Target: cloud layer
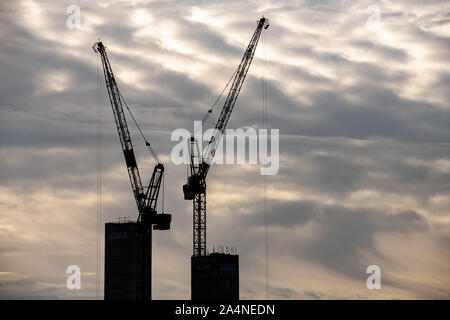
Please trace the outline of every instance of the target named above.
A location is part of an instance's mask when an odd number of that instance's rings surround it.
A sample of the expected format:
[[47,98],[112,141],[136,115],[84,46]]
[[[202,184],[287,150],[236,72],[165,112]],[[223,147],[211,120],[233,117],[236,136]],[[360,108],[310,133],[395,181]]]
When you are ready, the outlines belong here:
[[[270,18],[271,26],[264,34],[229,125],[233,128],[262,126],[262,84],[266,76],[269,126],[280,129],[280,173],[269,178],[270,266],[271,297],[283,299],[374,299],[450,298],[450,158],[450,62],[450,6],[448,1],[144,1],[74,1],[81,9],[81,27],[77,30],[66,29],[67,3],[37,0],[3,2],[0,7],[0,165],[0,298],[96,298],[97,241],[102,238],[97,233],[98,116],[97,101],[100,87],[101,127],[102,223],[124,216],[135,218],[136,213],[98,60],[90,46],[100,37],[105,44],[121,91],[166,165],[165,210],[174,214],[171,232],[154,232],[154,298],[159,299],[188,299],[190,294],[190,264],[192,229],[192,203],[182,200],[181,188],[186,176],[186,167],[170,164],[170,133],[177,128],[193,129],[193,120],[201,120],[235,69],[261,14]],[[213,166],[208,177],[208,246],[223,244],[236,246],[240,255],[241,299],[265,298],[263,181],[257,166]],[[154,165],[134,127],[132,133],[145,182]],[[65,289],[66,268],[75,263],[83,270],[81,291]],[[382,290],[366,289],[367,265],[380,265],[382,273]],[[379,24],[367,24],[369,5],[378,5],[381,14]]]

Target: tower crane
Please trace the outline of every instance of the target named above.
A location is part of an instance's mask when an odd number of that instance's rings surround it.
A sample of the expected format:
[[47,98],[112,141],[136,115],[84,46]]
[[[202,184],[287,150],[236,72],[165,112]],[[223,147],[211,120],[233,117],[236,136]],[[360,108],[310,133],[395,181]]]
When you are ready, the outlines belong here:
[[[257,26],[249,43],[241,61],[232,78],[232,84],[220,114],[216,123],[214,132],[205,149],[199,157],[195,157],[195,150],[196,142],[193,136],[190,140],[190,175],[186,183],[183,187],[184,200],[193,200],[193,256],[204,256],[207,254],[206,241],[206,177],[219,142],[228,122],[248,71],[254,56],[256,49],[262,30],[269,28],[269,20],[263,16],[257,23]],[[211,113],[211,109],[207,111]]]
[[[138,217],[137,222],[138,230],[137,245],[137,294],[136,299],[141,300],[151,300],[151,260],[152,230],[170,230],[171,214],[161,213],[157,213],[157,203],[161,184],[165,168],[138,126],[148,148],[158,162],[154,168],[148,187],[144,188],[142,184],[140,174],[135,155],[122,103],[129,109],[119,90],[106,52],[106,48],[101,41],[94,43],[93,49],[95,53],[99,53],[101,57],[104,75],[107,89],[126,165],[132,190],[138,209]],[[135,122],[134,116],[130,113]]]

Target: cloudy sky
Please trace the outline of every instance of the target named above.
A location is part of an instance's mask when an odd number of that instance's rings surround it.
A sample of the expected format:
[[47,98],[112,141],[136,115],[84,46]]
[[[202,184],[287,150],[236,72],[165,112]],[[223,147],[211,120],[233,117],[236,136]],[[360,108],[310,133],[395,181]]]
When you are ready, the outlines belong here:
[[[98,81],[99,58],[90,47],[100,37],[105,44],[121,90],[166,166],[165,210],[173,214],[172,230],[154,233],[153,294],[156,299],[190,299],[190,255],[192,251],[192,202],[182,200],[182,186],[186,178],[186,167],[170,163],[171,133],[176,128],[193,129],[192,121],[201,119],[234,71],[256,25],[255,21],[264,14],[272,23],[261,42],[229,124],[230,128],[260,127],[262,115],[263,51],[265,48],[268,126],[280,129],[280,171],[269,179],[270,297],[281,299],[383,299],[450,298],[450,5],[449,1],[312,1],[120,1],[84,1],[1,0],[0,13],[0,298],[97,298],[97,267]],[[215,165],[208,176],[208,245],[235,245],[240,255],[240,296],[244,299],[265,298],[263,181],[257,165]],[[100,84],[101,135],[102,223],[124,216],[136,218],[137,214],[103,80]],[[154,164],[135,128],[131,127],[144,182],[149,178]],[[66,267],[75,264],[82,269],[82,290],[66,290]],[[378,264],[382,274],[382,290],[366,289],[366,267]],[[69,5],[78,5],[82,11],[80,29],[66,27]],[[376,8],[381,14],[377,23]]]

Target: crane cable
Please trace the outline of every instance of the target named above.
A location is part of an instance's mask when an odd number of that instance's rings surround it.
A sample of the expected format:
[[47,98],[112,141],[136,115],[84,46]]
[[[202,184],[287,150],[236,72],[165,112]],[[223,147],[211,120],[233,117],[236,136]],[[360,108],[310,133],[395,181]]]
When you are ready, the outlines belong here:
[[[152,147],[149,141],[145,136],[143,132],[137,122],[128,105],[126,101],[123,97],[120,91],[119,90],[119,94],[127,109],[133,121],[141,135],[144,140],[146,145],[159,165],[161,162],[156,152]],[[164,175],[163,174],[162,181],[162,206],[161,204],[162,209],[162,213],[164,213],[164,209],[165,199],[164,195],[165,189],[164,179]]]
[[209,117],[211,115],[214,108],[218,102],[219,100],[223,95],[223,94],[233,79],[239,68],[239,65],[235,70],[232,75],[228,81],[220,94],[215,101],[212,106],[207,112],[204,116],[202,120],[202,124],[206,123],[205,122]]
[[96,275],[97,273],[96,284],[96,298],[100,300],[101,292],[101,253],[102,243],[101,238],[102,223],[101,200],[101,158],[101,96],[100,81],[101,83],[100,74],[100,57],[99,55],[97,66],[97,268]]
[[[205,114],[202,119],[201,124],[203,125],[210,116],[211,115],[214,108],[231,82],[234,78],[239,69],[239,65],[235,70],[223,89],[215,101],[212,106]],[[202,155],[199,151],[200,162],[204,159],[204,154]],[[195,128],[194,126],[194,131],[195,133],[198,128],[198,126],[197,125]],[[212,143],[212,139],[208,142],[207,146],[208,146]],[[188,169],[187,171],[187,177],[189,174]],[[203,150],[207,150],[206,146]],[[214,122],[214,126],[216,125]],[[198,144],[196,144],[197,146],[198,148]]]
[[[123,97],[120,91],[119,92],[120,98],[121,98],[125,105],[133,121],[145,142],[146,145],[159,165],[161,162],[156,152],[152,147],[149,141],[145,136],[143,132],[137,122],[128,105],[126,101]],[[163,174],[162,181],[163,181],[162,186],[162,211],[164,214],[164,209],[165,199],[164,195],[165,189],[164,179],[164,175]]]
[[[269,300],[270,299],[269,264],[269,213],[268,190],[268,179],[267,175],[263,175],[263,185],[264,209],[265,231],[265,271],[266,299]],[[263,71],[262,96],[262,123],[263,129],[267,130],[268,127],[267,122],[267,86],[266,82],[267,62],[266,35],[265,31],[262,36],[262,67]]]
[[122,95],[120,91],[119,90],[119,94],[127,109],[133,121],[145,142],[149,150],[152,154],[155,159],[158,163],[162,163],[161,162],[156,152],[152,147],[148,139],[146,138],[137,122],[128,105]]

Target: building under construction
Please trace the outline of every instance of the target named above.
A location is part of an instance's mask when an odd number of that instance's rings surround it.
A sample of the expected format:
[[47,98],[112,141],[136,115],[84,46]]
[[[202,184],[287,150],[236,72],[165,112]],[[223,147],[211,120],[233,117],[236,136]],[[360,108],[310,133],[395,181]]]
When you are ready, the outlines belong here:
[[[151,292],[152,230],[170,230],[171,214],[157,213],[157,203],[164,172],[164,167],[150,143],[144,135],[120,92],[106,52],[106,48],[100,40],[93,45],[94,52],[99,53],[101,58],[106,86],[112,109],[132,190],[138,210],[138,217],[136,222],[117,223],[109,223],[105,225],[105,290],[104,294],[105,300],[116,299],[151,300]],[[145,144],[157,162],[154,168],[153,173],[146,189],[142,184],[140,171],[136,159],[123,105],[125,106],[145,142]]]
[[[151,300],[151,266],[152,230],[170,230],[171,214],[156,212],[158,196],[164,172],[164,167],[140,128],[119,90],[103,43],[99,41],[93,45],[94,51],[100,54],[107,89],[133,193],[138,209],[138,218],[136,222],[130,221],[115,223],[107,223],[105,227],[105,300],[121,299],[144,300]],[[183,187],[184,199],[193,201],[193,253],[191,259],[191,300],[239,300],[239,255],[221,252],[208,254],[206,239],[206,179],[219,142],[224,132],[255,54],[262,31],[270,26],[267,18],[263,17],[257,21],[256,28],[239,65],[225,88],[231,83],[231,87],[215,125],[214,134],[201,154],[194,154],[198,142],[192,136],[190,142],[190,176]],[[151,153],[157,162],[148,186],[144,188],[134,152],[123,105],[125,106]],[[222,94],[208,111],[208,117]]]
[[[137,274],[138,236],[138,227],[135,221],[120,221],[116,223],[107,223],[105,226],[105,269],[104,274],[105,278],[104,297],[105,300],[135,300],[138,296]],[[146,273],[145,278],[149,280],[148,286],[151,287],[151,276],[149,269],[145,269]]]
[[[191,300],[207,300],[211,299],[226,300],[239,300],[239,256],[220,253],[213,253],[208,256],[206,237],[206,218],[207,214],[206,205],[206,178],[216,151],[226,127],[255,54],[262,31],[269,27],[269,20],[263,17],[257,21],[257,26],[238,66],[224,90],[231,82],[231,86],[219,116],[215,124],[214,132],[210,140],[202,151],[196,153],[198,146],[202,144],[195,140],[195,136],[190,138],[190,174],[185,185],[183,185],[184,200],[192,200],[193,204],[193,254],[191,258]],[[206,120],[213,111],[215,103],[208,111],[203,119]],[[221,98],[222,93],[216,101]]]
[[202,256],[191,256],[191,300],[239,300],[239,256],[237,255],[222,253],[211,253],[210,255]]

